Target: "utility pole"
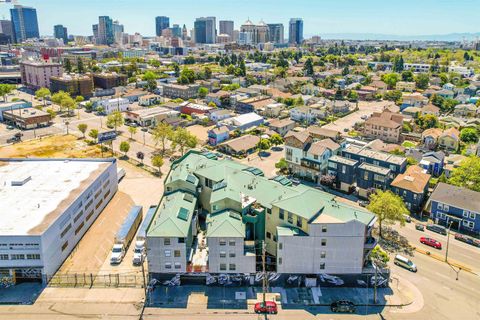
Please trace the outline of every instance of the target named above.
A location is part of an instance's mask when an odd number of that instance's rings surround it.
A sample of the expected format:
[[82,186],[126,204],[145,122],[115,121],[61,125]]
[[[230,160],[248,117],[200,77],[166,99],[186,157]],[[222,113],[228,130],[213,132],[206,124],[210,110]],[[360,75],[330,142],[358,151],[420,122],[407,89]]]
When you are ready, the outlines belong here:
[[263,305],[267,304],[266,303],[266,297],[267,283],[267,279],[265,263],[266,248],[266,244],[264,240],[262,243],[262,261],[263,279]]
[[374,294],[373,301],[375,305],[377,302],[377,282],[378,278],[377,273],[377,266],[372,259],[372,266],[373,266],[375,271],[374,276]]
[[145,258],[144,260],[144,255],[142,252],[141,258],[142,274],[143,284],[145,295],[145,304],[147,300],[147,287],[145,277],[145,270],[144,266]]
[[453,222],[454,221],[450,221],[449,224],[449,226],[447,232],[447,242],[445,258],[445,262],[449,263],[448,262],[448,258],[449,242],[451,226]]

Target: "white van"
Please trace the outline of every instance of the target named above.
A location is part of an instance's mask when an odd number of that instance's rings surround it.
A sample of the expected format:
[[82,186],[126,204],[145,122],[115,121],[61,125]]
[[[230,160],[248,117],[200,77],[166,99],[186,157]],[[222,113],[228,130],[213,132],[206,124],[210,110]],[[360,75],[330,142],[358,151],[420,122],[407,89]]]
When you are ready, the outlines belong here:
[[397,254],[395,257],[394,262],[395,265],[400,266],[409,270],[413,272],[417,272],[417,268],[415,264],[412,261],[405,257]]

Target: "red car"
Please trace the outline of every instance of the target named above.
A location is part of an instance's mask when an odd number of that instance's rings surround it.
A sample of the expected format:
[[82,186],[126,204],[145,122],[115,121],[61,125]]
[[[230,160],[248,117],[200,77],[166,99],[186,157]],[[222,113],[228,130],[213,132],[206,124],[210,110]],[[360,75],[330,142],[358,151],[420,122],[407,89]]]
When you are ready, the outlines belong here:
[[278,312],[277,306],[275,302],[273,301],[265,301],[265,303],[261,302],[256,303],[254,307],[254,309],[255,313],[260,314],[277,314]]
[[442,248],[442,244],[438,241],[432,238],[425,237],[421,237],[420,240],[421,243],[435,248],[441,250]]

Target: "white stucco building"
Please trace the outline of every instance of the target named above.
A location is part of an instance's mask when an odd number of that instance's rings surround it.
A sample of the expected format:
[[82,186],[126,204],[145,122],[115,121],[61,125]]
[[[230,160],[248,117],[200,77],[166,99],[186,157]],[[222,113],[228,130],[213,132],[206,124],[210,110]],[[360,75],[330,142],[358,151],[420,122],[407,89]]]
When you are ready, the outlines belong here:
[[106,114],[109,114],[115,111],[118,111],[123,112],[128,110],[129,108],[130,103],[128,99],[124,98],[116,98],[114,99],[102,100],[97,103],[97,108],[99,107],[103,107]]

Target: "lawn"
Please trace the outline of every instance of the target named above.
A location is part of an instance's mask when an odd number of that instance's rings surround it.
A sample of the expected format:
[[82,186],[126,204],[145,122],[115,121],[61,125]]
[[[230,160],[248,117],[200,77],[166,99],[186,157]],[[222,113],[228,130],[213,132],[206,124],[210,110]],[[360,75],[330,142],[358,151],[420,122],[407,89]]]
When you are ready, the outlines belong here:
[[403,147],[408,148],[413,148],[417,146],[418,145],[414,142],[410,141],[404,141],[402,144]]

